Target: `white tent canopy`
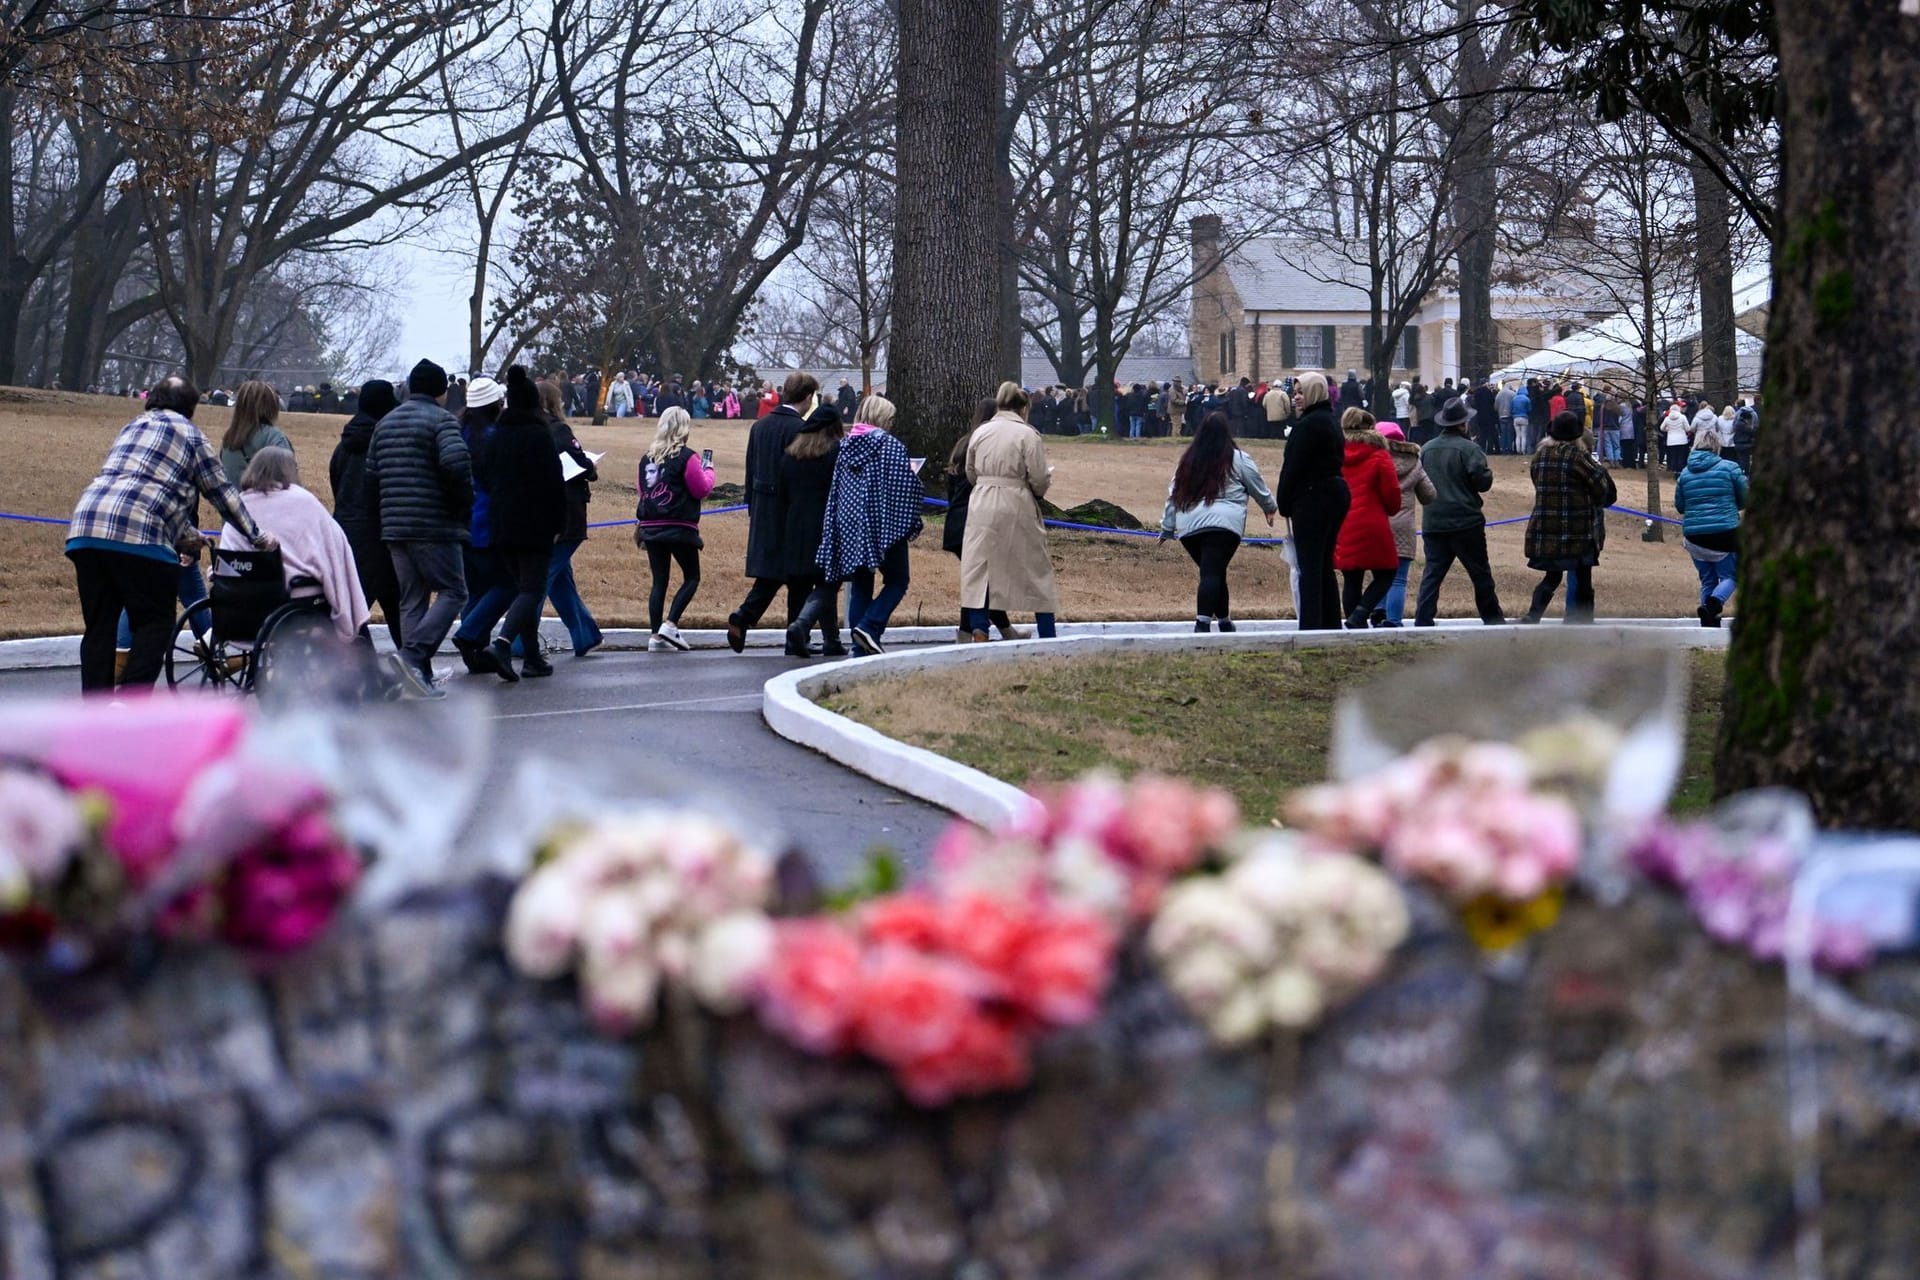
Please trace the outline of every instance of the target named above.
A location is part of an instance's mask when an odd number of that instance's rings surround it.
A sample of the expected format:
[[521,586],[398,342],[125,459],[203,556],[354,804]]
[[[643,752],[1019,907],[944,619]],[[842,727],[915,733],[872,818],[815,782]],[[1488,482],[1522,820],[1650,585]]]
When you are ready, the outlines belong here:
[[[1574,334],[1537,353],[1530,354],[1491,375],[1495,382],[1532,377],[1591,377],[1614,373],[1633,373],[1641,367],[1644,358],[1641,325],[1637,318],[1624,312]],[[1653,345],[1663,352],[1683,343],[1698,341],[1702,332],[1698,317],[1697,293],[1690,290],[1662,301],[1656,312]],[[1735,280],[1734,305],[1736,324],[1748,333],[1763,332],[1771,293],[1771,274],[1764,269]]]

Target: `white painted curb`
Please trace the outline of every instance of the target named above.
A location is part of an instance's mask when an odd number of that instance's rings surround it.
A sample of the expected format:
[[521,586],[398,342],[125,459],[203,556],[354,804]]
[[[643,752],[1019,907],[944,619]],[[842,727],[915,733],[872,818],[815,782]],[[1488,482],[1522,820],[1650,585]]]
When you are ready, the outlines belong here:
[[[828,756],[841,765],[986,827],[1000,826],[1021,817],[1033,802],[1023,790],[928,750],[896,740],[820,706],[816,700],[868,680],[985,663],[1132,652],[1202,653],[1327,647],[1347,643],[1417,644],[1505,639],[1514,643],[1539,629],[1514,626],[1487,628],[1475,621],[1456,621],[1428,629],[1369,631],[1362,637],[1343,632],[1301,632],[1264,625],[1227,634],[1195,634],[1189,624],[1113,631],[1045,640],[943,646],[839,661],[784,673],[768,681],[763,690],[763,720],[779,735]],[[1631,620],[1580,628],[1586,637],[1658,634],[1673,648],[1725,648],[1730,632],[1681,621]]]

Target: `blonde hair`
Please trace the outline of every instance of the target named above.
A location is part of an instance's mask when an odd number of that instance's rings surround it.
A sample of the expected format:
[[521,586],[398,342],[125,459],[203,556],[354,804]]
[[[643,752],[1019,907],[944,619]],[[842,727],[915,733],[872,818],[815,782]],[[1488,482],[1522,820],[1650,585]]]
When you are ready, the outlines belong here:
[[1722,442],[1717,434],[1709,433],[1703,430],[1693,446],[1692,452],[1703,452],[1718,456],[1722,455]]
[[236,452],[243,451],[259,427],[276,423],[281,404],[277,393],[266,382],[251,380],[241,384],[234,394],[230,424],[221,442],[221,449]]
[[1376,424],[1376,420],[1367,410],[1357,407],[1349,407],[1341,416],[1341,427],[1344,432],[1362,431],[1373,428]]
[[1322,403],[1328,403],[1330,399],[1327,380],[1323,372],[1311,371],[1301,375],[1297,381],[1295,391],[1300,395],[1303,409]]
[[1009,380],[1000,384],[995,396],[996,409],[1003,412],[1010,411],[1024,413],[1031,403],[1029,395],[1017,382]]
[[651,461],[664,464],[670,456],[688,441],[690,434],[691,415],[685,408],[674,406],[666,410],[660,417],[655,437],[646,455]]
[[868,395],[860,404],[856,417],[858,422],[863,423],[885,430],[890,430],[895,420],[896,414],[895,406],[890,400],[878,395]]

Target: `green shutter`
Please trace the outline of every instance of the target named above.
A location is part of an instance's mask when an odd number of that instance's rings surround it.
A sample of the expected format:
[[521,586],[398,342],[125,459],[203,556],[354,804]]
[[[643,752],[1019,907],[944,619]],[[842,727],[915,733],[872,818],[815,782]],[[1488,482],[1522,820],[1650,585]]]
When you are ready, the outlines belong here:
[[1296,327],[1291,325],[1282,325],[1281,330],[1281,360],[1285,374],[1290,377],[1296,365]]
[[1336,367],[1336,328],[1332,325],[1322,326],[1322,368],[1333,371]]
[[1419,334],[1417,329],[1410,325],[1403,331],[1401,366],[1410,371],[1417,371],[1419,367]]
[[1377,331],[1370,323],[1363,328],[1363,363],[1367,371],[1371,371],[1374,361]]

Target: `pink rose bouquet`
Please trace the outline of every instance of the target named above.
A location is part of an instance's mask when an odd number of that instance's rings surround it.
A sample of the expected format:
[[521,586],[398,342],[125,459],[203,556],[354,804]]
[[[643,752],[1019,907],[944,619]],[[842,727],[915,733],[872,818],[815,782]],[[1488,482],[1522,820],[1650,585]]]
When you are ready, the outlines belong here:
[[1078,906],[1120,925],[1149,917],[1170,880],[1196,866],[1238,828],[1239,812],[1230,794],[1155,775],[1143,775],[1127,783],[1110,774],[1097,773],[1065,786],[1035,794],[1035,804],[1021,820],[992,833],[958,822],[944,836],[933,854],[937,871],[945,884],[1013,895],[1041,895]]
[[1509,902],[1528,902],[1568,883],[1578,866],[1582,835],[1579,814],[1569,800],[1538,787],[1527,755],[1501,744],[1438,740],[1425,744],[1376,779],[1310,788],[1296,794],[1289,806],[1289,817],[1320,848],[1377,852],[1390,870],[1429,883],[1454,902],[1463,904],[1490,897]]
[[[73,968],[86,963],[116,936],[151,930],[163,937],[218,941],[261,959],[292,951],[313,941],[338,913],[364,869],[361,855],[342,841],[331,821],[331,798],[313,778],[256,760],[247,753],[245,711],[223,700],[151,699],[122,708],[70,703],[26,708],[0,728],[0,755],[30,764],[33,770],[0,769],[0,913],[26,884],[18,919],[0,919],[0,939],[17,950]],[[10,865],[26,869],[25,882],[8,876]]]
[[670,983],[688,991],[711,1011],[727,1014],[746,1007],[773,949],[773,931],[764,911],[772,880],[771,860],[723,825],[693,814],[639,814],[603,822],[563,835],[542,865],[521,884],[511,904],[506,925],[506,949],[516,967],[531,978],[552,979],[577,970],[584,1002],[597,1027],[616,1035],[651,1025],[662,990]]
[[924,1107],[1020,1085],[1028,1078],[1032,1038],[1052,1028],[1082,1025],[1095,1017],[1112,968],[1116,934],[1099,916],[1034,895],[1000,896],[963,888],[955,893],[910,891],[871,900],[843,918],[789,921],[777,925],[772,957],[763,973],[759,999],[762,1022],[798,1046],[816,1054],[860,1053],[887,1066],[910,1099]]

